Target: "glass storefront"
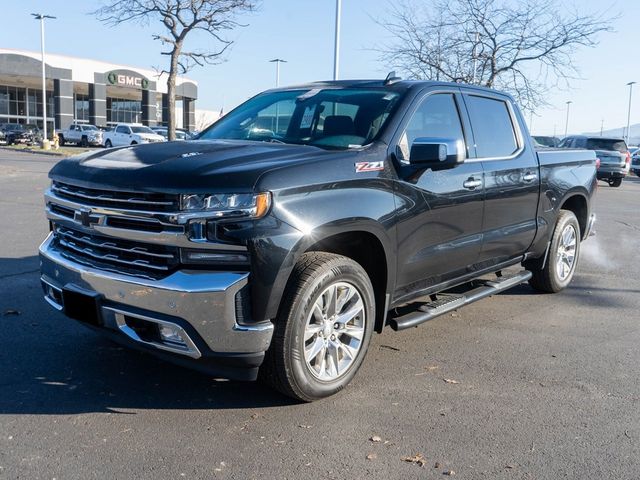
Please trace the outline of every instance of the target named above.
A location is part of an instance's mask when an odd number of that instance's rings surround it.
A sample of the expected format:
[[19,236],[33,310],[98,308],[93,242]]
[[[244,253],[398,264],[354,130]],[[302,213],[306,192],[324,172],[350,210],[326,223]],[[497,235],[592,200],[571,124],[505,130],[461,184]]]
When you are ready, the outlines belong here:
[[118,123],[141,123],[142,119],[142,102],[140,101],[122,99],[107,97],[107,125],[114,125]]
[[[0,123],[8,123],[35,124],[42,128],[42,119],[43,111],[42,104],[42,91],[37,89],[7,86],[0,85]],[[47,91],[47,107],[48,127],[52,128],[55,114],[54,109],[54,105],[53,92]]]
[[75,94],[75,107],[74,105],[75,112],[75,121],[78,123],[89,123],[89,95]]

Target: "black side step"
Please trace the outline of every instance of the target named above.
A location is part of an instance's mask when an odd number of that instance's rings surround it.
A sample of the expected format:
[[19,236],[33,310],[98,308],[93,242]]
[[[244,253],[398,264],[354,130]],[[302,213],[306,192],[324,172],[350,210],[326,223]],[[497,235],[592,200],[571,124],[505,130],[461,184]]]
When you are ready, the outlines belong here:
[[481,285],[462,294],[443,293],[438,295],[438,300],[423,304],[415,311],[396,317],[389,318],[388,324],[396,331],[413,327],[441,315],[452,311],[479,300],[496,294],[525,282],[529,280],[532,276],[531,272],[526,270],[507,277],[498,277],[494,280],[481,280]]

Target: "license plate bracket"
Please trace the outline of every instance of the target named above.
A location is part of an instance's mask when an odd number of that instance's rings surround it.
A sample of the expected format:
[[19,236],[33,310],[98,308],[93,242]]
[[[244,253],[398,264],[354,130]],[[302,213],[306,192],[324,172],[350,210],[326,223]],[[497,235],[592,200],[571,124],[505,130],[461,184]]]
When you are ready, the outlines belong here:
[[68,286],[62,289],[63,307],[64,314],[75,320],[95,326],[102,326],[103,322],[101,317],[99,304],[100,294],[93,292],[80,289],[76,287]]

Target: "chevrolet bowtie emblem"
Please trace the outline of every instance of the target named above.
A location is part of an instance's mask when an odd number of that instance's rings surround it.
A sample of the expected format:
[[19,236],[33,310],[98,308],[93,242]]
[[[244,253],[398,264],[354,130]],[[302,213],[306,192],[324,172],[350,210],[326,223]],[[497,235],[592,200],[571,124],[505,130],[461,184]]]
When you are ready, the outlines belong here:
[[74,220],[79,223],[86,227],[90,227],[93,224],[99,224],[100,217],[96,215],[91,215],[91,210],[83,208],[74,212]]

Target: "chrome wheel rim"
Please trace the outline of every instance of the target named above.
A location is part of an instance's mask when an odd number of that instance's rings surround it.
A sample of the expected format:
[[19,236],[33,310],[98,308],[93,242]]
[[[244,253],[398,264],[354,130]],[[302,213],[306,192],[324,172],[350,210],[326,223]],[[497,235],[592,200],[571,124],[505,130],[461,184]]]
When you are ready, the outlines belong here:
[[561,280],[566,280],[572,272],[575,262],[577,239],[577,235],[576,230],[573,225],[567,225],[562,231],[559,242],[556,257],[556,269],[558,276]]
[[361,349],[365,331],[366,319],[365,306],[359,291],[353,284],[341,281],[328,285],[315,302],[307,319],[304,334],[304,356],[306,365],[313,376],[322,381],[333,381],[345,375],[353,364]]

